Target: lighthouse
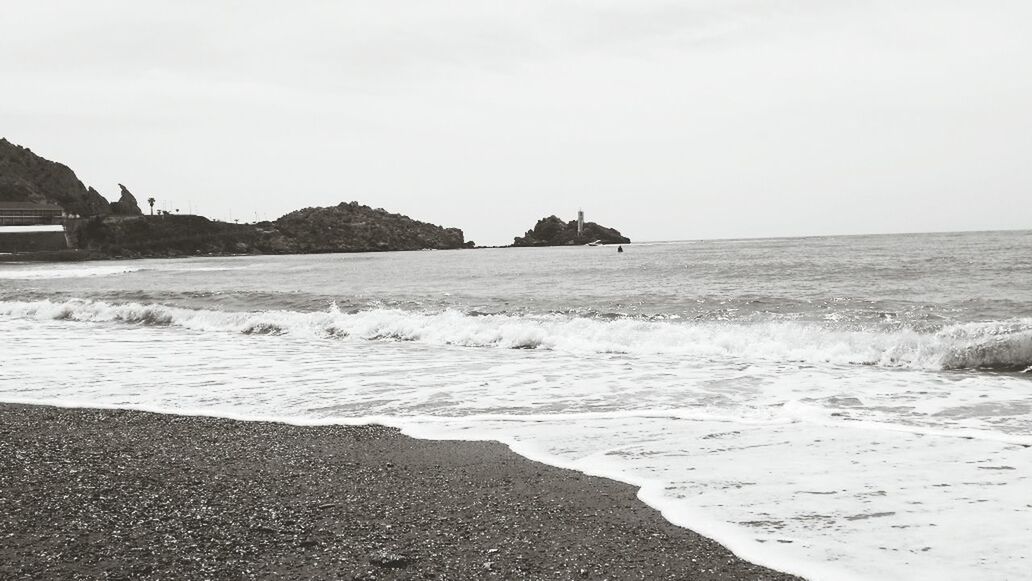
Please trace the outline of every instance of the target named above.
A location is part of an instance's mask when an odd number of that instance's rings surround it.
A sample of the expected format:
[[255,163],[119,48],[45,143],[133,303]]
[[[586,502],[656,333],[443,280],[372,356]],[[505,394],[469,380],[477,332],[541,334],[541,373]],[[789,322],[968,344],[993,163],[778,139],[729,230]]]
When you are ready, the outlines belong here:
[[583,234],[584,220],[584,213],[582,209],[579,209],[577,216],[577,235],[580,236]]

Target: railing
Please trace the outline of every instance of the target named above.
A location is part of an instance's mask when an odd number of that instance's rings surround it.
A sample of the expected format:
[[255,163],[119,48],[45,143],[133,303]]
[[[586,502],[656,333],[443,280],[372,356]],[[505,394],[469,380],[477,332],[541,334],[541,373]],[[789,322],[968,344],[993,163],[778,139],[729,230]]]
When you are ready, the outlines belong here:
[[57,224],[61,223],[64,216],[62,212],[52,211],[26,210],[4,210],[0,212],[0,225],[26,225]]

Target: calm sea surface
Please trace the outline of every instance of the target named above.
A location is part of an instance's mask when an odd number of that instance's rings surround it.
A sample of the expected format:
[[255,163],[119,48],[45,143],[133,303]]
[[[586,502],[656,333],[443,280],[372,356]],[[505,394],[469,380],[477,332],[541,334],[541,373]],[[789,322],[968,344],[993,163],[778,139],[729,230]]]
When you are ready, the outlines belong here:
[[0,401],[105,406],[305,423],[382,422],[421,437],[501,440],[524,456],[641,485],[641,497],[671,520],[716,538],[748,559],[820,579],[1023,579],[1032,568],[1032,232],[973,233],[633,244],[618,255],[613,247],[557,248],[0,265]]

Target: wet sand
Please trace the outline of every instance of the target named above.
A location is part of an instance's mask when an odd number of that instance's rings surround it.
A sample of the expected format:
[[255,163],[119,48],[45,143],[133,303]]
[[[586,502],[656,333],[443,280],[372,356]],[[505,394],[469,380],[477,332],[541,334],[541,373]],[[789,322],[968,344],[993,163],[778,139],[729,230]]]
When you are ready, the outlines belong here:
[[742,561],[715,542],[666,522],[660,514],[637,500],[634,487],[528,461],[496,443],[415,440],[383,426],[302,427],[280,424],[133,412],[0,404],[0,578],[7,579],[607,579],[780,580],[797,578]]

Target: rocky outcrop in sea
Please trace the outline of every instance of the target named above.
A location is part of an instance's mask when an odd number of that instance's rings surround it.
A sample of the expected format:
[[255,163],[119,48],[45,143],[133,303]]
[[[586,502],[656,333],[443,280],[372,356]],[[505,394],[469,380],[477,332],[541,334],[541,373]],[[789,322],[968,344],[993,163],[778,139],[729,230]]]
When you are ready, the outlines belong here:
[[515,237],[513,245],[518,247],[535,246],[583,245],[597,242],[604,244],[630,244],[630,239],[622,235],[618,230],[600,225],[593,222],[586,222],[579,236],[576,221],[565,222],[553,214],[538,221],[533,229],[529,230],[521,237]]

